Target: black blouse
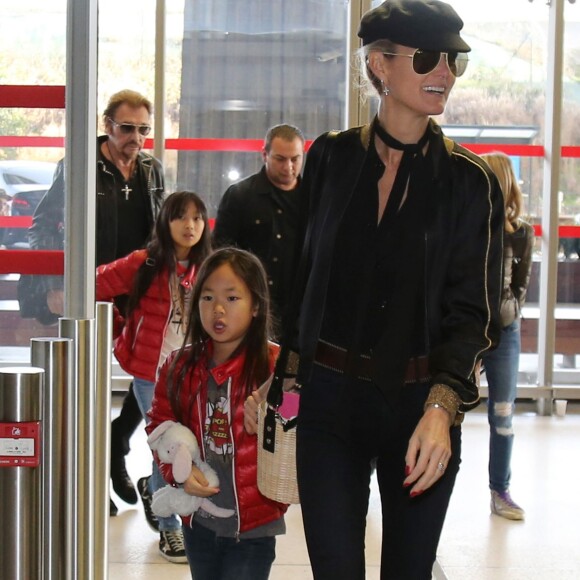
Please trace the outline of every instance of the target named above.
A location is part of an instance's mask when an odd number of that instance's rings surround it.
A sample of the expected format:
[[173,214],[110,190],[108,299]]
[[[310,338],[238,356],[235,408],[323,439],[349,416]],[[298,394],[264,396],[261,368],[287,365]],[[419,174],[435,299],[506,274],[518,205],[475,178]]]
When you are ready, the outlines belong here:
[[390,197],[380,222],[378,224],[378,182],[386,168],[379,158],[371,138],[366,161],[356,188],[340,225],[334,252],[320,338],[357,354],[369,354],[380,340],[389,340],[393,345],[393,356],[406,357],[425,353],[424,305],[425,216],[424,212],[429,166],[421,154],[415,158],[407,197],[398,212],[391,202],[395,197]]

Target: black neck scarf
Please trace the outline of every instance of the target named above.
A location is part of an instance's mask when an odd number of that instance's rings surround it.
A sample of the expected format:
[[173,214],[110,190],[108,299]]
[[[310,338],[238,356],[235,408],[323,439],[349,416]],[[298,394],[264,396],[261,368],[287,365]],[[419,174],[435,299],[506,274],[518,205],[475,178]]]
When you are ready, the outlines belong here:
[[403,197],[410,179],[412,165],[417,155],[421,153],[429,138],[429,125],[419,141],[414,144],[403,144],[388,133],[379,123],[378,117],[376,117],[374,123],[374,131],[381,141],[388,147],[403,151],[403,155],[397,171],[390,196],[383,217],[388,220],[399,211]]

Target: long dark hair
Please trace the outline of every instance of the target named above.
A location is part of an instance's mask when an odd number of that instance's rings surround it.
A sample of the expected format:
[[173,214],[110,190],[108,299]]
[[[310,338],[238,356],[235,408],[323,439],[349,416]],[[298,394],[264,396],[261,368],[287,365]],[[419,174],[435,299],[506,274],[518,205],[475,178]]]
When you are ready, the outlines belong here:
[[[246,285],[252,297],[252,306],[258,310],[239,348],[246,348],[244,367],[242,371],[242,382],[244,386],[242,392],[234,394],[236,401],[249,395],[254,388],[264,382],[270,374],[268,340],[271,335],[271,322],[269,293],[266,273],[259,259],[249,252],[237,248],[227,247],[214,252],[203,263],[196,278],[186,338],[168,373],[168,397],[175,415],[180,420],[187,416],[181,406],[181,388],[187,371],[194,367],[205,353],[209,336],[202,326],[199,305],[202,290],[209,276],[224,264],[229,264],[233,271]],[[183,363],[177,377],[174,370],[180,359]],[[193,404],[196,393],[192,393],[189,405]]]
[[189,266],[198,267],[211,252],[211,237],[206,206],[196,193],[185,191],[173,193],[166,198],[156,220],[151,240],[147,246],[147,259],[138,270],[127,304],[126,314],[127,320],[151,285],[154,279],[166,268],[169,272],[175,272],[177,265],[175,246],[170,229],[170,222],[181,217],[187,210],[189,204],[193,203],[205,224],[204,230],[200,239],[190,250],[188,256]]

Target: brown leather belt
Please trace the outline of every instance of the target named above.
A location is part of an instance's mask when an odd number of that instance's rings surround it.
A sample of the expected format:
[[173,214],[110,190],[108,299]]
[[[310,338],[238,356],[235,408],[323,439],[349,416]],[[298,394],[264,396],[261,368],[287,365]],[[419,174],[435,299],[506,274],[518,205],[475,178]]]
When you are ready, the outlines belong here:
[[[318,365],[342,374],[346,372],[347,365],[349,362],[349,356],[347,350],[322,340],[318,340],[314,362]],[[420,356],[409,359],[405,375],[405,383],[422,382],[428,381],[430,377],[428,369],[428,356]],[[372,374],[371,369],[372,364],[370,355],[358,355],[352,362],[353,367],[351,374],[362,380],[371,381]]]

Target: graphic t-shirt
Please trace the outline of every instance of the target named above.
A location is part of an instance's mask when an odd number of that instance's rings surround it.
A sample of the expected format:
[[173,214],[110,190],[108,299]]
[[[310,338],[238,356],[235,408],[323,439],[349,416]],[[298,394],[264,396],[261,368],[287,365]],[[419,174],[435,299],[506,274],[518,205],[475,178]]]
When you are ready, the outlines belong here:
[[[197,511],[194,517],[195,521],[201,525],[214,531],[218,537],[235,537],[239,527],[237,505],[233,475],[234,471],[234,443],[232,437],[231,421],[232,413],[231,405],[230,378],[219,386],[209,374],[206,408],[206,419],[204,427],[203,441],[206,462],[216,471],[219,481],[220,492],[209,499],[219,507],[235,510],[235,514],[227,518],[220,518],[211,516],[201,509]],[[240,534],[240,539],[246,539],[277,535],[285,533],[285,525],[283,517],[275,521]]]

